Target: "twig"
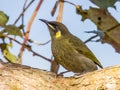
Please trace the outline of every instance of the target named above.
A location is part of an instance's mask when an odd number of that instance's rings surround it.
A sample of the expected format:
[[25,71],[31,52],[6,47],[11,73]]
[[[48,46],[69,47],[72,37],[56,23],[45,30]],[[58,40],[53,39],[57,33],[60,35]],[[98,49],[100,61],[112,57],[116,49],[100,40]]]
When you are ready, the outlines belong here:
[[44,0],[40,0],[32,15],[30,21],[28,22],[27,31],[26,32],[24,41],[22,46],[20,50],[20,52],[18,56],[18,58],[20,61],[21,64],[22,62],[22,56],[24,51],[25,45],[29,37],[30,28],[31,28],[33,20],[34,22],[35,16],[36,16],[41,5],[43,1]]
[[59,1],[56,1],[56,2],[51,12],[51,14],[53,17],[55,13],[59,3]]
[[[30,45],[25,45],[25,48],[32,52],[34,56],[35,55],[38,56],[50,62],[51,62],[51,59],[49,59],[37,53],[33,50],[30,48],[29,49]],[[20,45],[24,45],[22,43],[13,38],[9,37],[6,35],[7,39],[8,37],[9,39],[14,41]]]
[[16,20],[13,25],[15,25],[21,17],[23,14],[29,7],[35,0],[33,0],[27,5],[26,9],[25,7],[24,9],[20,14],[18,18]]
[[70,72],[72,71],[63,71],[65,72],[61,72],[57,75],[59,76],[63,76],[63,74]]
[[94,35],[96,36],[93,36],[84,42],[85,43],[89,42],[90,41],[94,38],[98,36],[99,35]]
[[[26,3],[27,5],[27,0],[25,0],[23,7],[23,11],[25,11]],[[24,12],[22,15],[22,25],[24,25]],[[23,26],[22,31],[23,31],[23,35],[25,35],[25,31]]]
[[48,44],[51,40],[46,41],[48,42],[42,43],[41,43],[37,41],[30,39],[27,40],[31,43],[33,43],[37,45],[44,45]]
[[68,3],[76,7],[76,5],[74,3],[64,0],[64,2]]
[[30,51],[35,55],[36,55],[50,62],[51,64],[51,59],[49,59],[37,53],[31,49]]
[[61,22],[62,22],[63,9],[64,4],[63,0],[59,0],[59,5],[60,3],[59,10],[58,16],[56,20],[56,21]]

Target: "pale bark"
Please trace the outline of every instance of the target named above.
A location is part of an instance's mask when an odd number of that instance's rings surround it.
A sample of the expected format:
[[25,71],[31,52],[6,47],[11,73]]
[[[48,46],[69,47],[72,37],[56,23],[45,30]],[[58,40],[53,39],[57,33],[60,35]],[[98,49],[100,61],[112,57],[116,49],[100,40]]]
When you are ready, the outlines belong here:
[[118,66],[111,67],[100,70],[94,71],[95,72],[90,72],[80,76],[66,77],[58,77],[53,73],[46,71],[45,71],[38,69],[33,68],[26,66],[19,65],[17,64],[5,63],[1,62],[0,67],[0,90],[120,90],[120,65]]

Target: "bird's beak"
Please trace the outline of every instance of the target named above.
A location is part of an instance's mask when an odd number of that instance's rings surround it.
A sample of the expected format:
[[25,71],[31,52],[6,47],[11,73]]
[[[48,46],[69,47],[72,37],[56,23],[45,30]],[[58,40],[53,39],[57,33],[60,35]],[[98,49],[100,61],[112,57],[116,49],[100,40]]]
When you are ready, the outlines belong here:
[[55,28],[52,22],[48,21],[44,19],[38,19],[40,20],[46,24],[47,24],[48,27],[50,32],[53,31],[57,32],[56,33],[55,37],[57,38],[61,37],[61,31]]
[[50,22],[44,19],[38,19],[48,25],[49,23]]
[[38,19],[41,21],[45,23],[48,27],[48,28],[52,28],[50,29],[55,30],[55,27],[54,29],[53,25],[50,24],[52,23],[44,19]]

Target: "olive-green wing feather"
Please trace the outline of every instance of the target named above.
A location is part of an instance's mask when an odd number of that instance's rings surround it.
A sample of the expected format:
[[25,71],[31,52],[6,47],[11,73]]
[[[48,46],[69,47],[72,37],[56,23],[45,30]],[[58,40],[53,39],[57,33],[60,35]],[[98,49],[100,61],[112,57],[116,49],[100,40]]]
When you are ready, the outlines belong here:
[[88,48],[81,40],[74,36],[73,36],[69,38],[69,43],[73,45],[76,50],[80,53],[81,53],[87,57],[89,58],[100,67],[103,68],[102,64],[99,62],[95,56]]

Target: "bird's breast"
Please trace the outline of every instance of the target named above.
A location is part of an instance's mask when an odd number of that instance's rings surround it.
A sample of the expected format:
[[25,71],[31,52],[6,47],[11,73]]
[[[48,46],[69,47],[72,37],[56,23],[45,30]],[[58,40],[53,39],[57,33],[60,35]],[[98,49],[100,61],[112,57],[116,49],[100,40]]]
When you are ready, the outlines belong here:
[[85,56],[81,53],[78,52],[73,45],[68,42],[68,40],[62,40],[58,42],[58,41],[52,43],[52,49],[53,55],[56,61],[60,64],[65,68],[68,70],[79,73],[82,72],[92,71],[97,69],[97,67],[92,60],[91,60]]

